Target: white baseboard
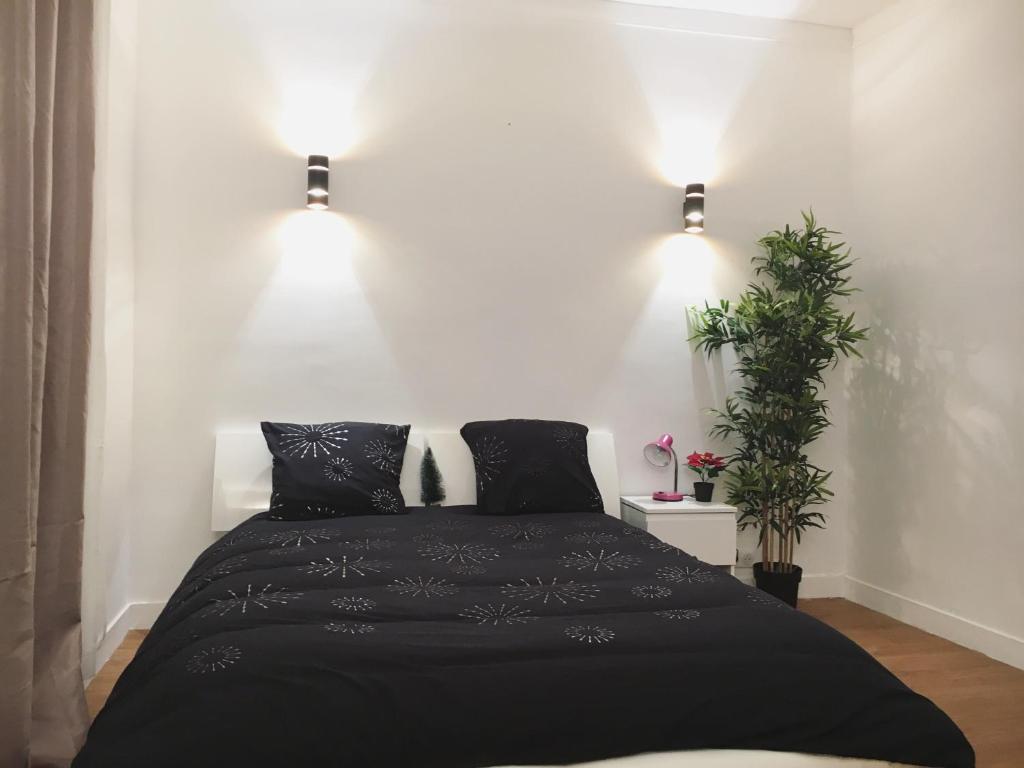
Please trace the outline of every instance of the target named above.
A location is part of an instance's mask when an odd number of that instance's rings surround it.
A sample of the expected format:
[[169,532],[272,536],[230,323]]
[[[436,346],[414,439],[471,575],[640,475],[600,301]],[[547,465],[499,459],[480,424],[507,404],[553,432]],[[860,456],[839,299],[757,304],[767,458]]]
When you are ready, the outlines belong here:
[[846,575],[846,597],[852,601],[872,609],[1010,665],[1024,669],[1024,640],[941,609]]
[[132,604],[133,616],[133,624],[132,629],[150,629],[166,605],[166,601],[152,601],[150,602],[141,602]]
[[104,635],[94,652],[92,669],[86,669],[86,685],[103,666],[123,641],[127,633],[131,628],[131,610],[133,603],[125,605],[112,621],[107,626]]
[[[804,574],[799,587],[799,598],[845,597],[846,592],[846,585],[845,576],[841,574]],[[751,567],[742,567],[736,566],[735,571],[736,578],[746,584],[753,586],[754,581]]]
[[138,602],[127,604],[108,625],[103,638],[97,647],[94,656],[93,668],[87,676],[86,683],[98,672],[124,640],[128,632],[133,629],[149,629],[164,608],[165,602]]
[[821,598],[846,597],[846,577],[842,574],[809,574],[802,577],[799,592],[799,598]]

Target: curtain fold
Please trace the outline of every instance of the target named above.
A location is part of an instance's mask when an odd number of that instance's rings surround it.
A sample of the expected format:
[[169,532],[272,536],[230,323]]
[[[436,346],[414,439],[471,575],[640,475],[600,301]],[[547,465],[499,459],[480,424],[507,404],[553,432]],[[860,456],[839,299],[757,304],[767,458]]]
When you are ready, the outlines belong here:
[[81,743],[87,723],[81,673],[81,581],[92,191],[95,137],[92,0],[3,0],[0,4],[0,334],[0,768],[67,765]]

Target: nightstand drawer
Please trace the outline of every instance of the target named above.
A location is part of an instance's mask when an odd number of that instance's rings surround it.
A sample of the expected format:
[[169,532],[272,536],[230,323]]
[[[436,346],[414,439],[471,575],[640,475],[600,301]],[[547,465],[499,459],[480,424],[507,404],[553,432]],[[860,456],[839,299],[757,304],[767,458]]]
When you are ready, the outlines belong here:
[[734,513],[675,514],[667,513],[647,514],[623,503],[621,511],[623,521],[647,531],[653,535],[707,563],[723,566],[734,567],[736,554],[736,522]]

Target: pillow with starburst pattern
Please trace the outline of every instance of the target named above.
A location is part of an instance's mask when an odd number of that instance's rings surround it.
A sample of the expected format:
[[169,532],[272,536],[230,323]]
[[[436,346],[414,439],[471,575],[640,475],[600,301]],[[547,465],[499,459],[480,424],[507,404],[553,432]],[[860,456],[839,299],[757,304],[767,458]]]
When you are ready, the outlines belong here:
[[477,485],[477,509],[480,514],[501,515],[572,512],[603,512],[603,502],[589,463],[587,447],[588,427],[570,422],[518,419],[466,423],[460,431],[473,456]]
[[283,520],[300,520],[343,516],[404,514],[406,509],[399,482],[410,426],[356,422],[335,422],[312,424],[262,422],[261,426],[269,450],[273,457],[273,486],[269,518]]

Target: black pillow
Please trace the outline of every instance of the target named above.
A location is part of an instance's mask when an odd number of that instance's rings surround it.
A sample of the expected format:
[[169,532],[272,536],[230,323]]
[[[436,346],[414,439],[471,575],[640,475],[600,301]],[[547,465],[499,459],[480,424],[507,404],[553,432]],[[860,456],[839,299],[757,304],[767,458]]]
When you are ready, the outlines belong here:
[[515,420],[471,422],[462,427],[461,434],[472,452],[476,471],[478,512],[482,514],[505,515],[532,513],[603,512],[603,502],[588,461],[586,437],[589,431],[586,426],[569,422],[513,419]]
[[305,424],[262,422],[261,426],[269,449],[273,457],[273,488],[270,513],[271,519],[294,520],[361,515],[404,514],[406,510],[399,482],[410,426],[353,422],[336,422],[320,424]]

